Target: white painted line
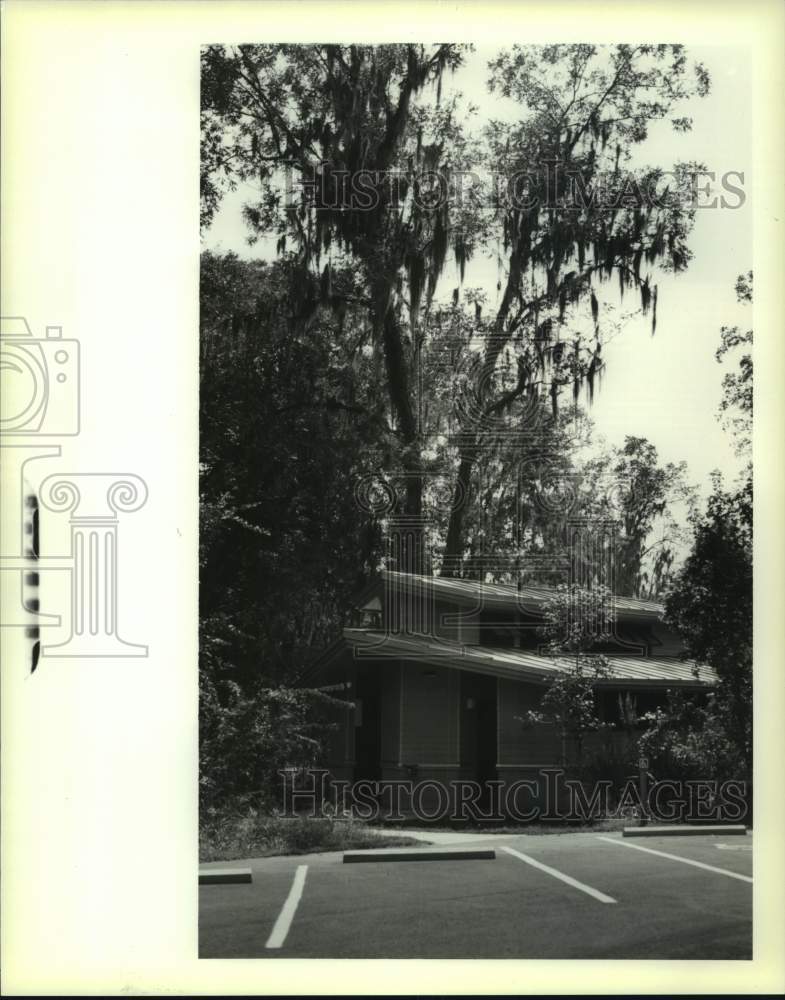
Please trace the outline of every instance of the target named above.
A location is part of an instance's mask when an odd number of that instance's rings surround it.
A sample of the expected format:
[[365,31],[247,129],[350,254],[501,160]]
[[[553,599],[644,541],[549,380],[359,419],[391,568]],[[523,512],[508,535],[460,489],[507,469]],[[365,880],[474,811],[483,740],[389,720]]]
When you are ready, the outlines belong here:
[[297,868],[290,892],[276,921],[272,931],[266,943],[265,947],[269,949],[281,948],[285,941],[303,892],[308,865],[301,865]]
[[680,856],[630,843],[625,840],[618,840],[598,835],[598,839],[612,844],[638,850],[696,867],[743,881],[753,883],[753,878],[751,877]]
[[510,847],[504,846],[501,849],[528,864],[583,892],[604,903],[615,904],[617,901],[611,897],[552,868]]

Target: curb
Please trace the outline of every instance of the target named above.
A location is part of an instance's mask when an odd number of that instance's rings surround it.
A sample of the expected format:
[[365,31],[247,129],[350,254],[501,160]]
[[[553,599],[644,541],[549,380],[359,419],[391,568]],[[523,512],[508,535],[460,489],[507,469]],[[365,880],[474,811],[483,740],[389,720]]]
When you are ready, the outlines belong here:
[[622,837],[638,837],[720,835],[725,836],[731,836],[736,835],[745,836],[747,832],[746,827],[742,825],[697,825],[687,826],[658,826],[624,827]]
[[203,870],[199,872],[199,884],[221,884],[252,883],[252,874],[251,869],[243,868],[245,869],[215,869]]
[[497,856],[494,849],[423,849],[405,850],[390,848],[392,849],[374,849],[362,851],[345,852],[343,856],[343,863],[362,863],[416,861],[492,860]]

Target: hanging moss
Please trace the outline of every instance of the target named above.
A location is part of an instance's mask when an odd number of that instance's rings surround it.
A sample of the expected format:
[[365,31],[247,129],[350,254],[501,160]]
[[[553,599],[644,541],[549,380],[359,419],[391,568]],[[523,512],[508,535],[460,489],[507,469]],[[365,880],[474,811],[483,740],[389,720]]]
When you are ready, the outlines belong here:
[[652,294],[652,336],[656,333],[657,312],[657,299],[658,291],[657,286],[654,286]]
[[437,279],[442,272],[446,256],[448,244],[447,211],[446,207],[437,211],[434,227],[432,246],[432,269]]
[[642,260],[643,254],[643,250],[640,246],[635,252],[633,258],[633,270],[637,279],[640,280],[640,268]]
[[407,258],[407,269],[409,286],[410,308],[410,321],[412,328],[415,326],[420,307],[422,293],[425,283],[425,263],[422,254],[414,253]]
[[651,291],[648,278],[641,283],[640,288],[641,304],[644,315],[648,313],[651,301]]
[[454,248],[455,258],[459,268],[461,284],[465,277],[465,266],[469,255],[467,246],[462,235],[456,237]]

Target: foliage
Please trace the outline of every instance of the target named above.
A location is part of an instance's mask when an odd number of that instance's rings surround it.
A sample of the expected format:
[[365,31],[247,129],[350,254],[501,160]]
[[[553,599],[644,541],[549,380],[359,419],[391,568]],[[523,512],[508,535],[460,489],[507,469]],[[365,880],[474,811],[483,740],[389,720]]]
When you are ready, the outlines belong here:
[[287,260],[270,265],[207,253],[202,258],[201,308],[200,483],[200,623],[202,799],[269,789],[276,766],[317,759],[323,734],[312,721],[316,695],[291,691],[305,663],[336,636],[352,597],[378,562],[379,526],[355,502],[354,480],[376,466],[387,439],[373,404],[374,367],[360,352],[362,332],[348,314],[341,323],[333,314],[317,314],[304,327],[288,292],[297,268]]
[[356,346],[360,335],[348,317],[342,333],[335,318],[319,315],[303,330],[292,315],[288,292],[293,269],[284,262],[268,266],[205,254],[202,263],[202,354],[200,408],[201,456],[200,610],[207,642],[216,639],[226,674],[242,684],[245,679],[292,680],[310,654],[334,638],[351,595],[363,585],[378,561],[379,529],[356,505],[354,482],[375,468],[386,442],[385,428],[373,403],[374,370]]
[[[529,724],[547,722],[557,725],[562,738],[562,765],[572,763],[579,767],[583,764],[583,744],[585,733],[603,728],[597,712],[595,689],[596,682],[610,676],[609,660],[603,655],[592,651],[592,647],[612,635],[613,620],[612,595],[605,587],[587,588],[561,585],[544,608],[545,624],[542,631],[547,641],[548,654],[558,661],[558,668],[549,681],[538,711],[527,714]],[[575,760],[568,761],[568,741],[572,741],[575,749]]]
[[[688,236],[695,214],[682,197],[644,197],[663,185],[661,167],[620,173],[634,146],[645,141],[649,123],[668,117],[681,102],[708,89],[706,70],[698,64],[693,75],[681,45],[515,47],[490,63],[490,86],[521,105],[521,119],[512,126],[493,121],[474,135],[456,92],[441,100],[444,71],[459,71],[467,47],[410,45],[282,45],[210,46],[204,51],[202,102],[204,220],[210,222],[223,190],[240,180],[261,184],[261,198],[244,211],[252,238],[275,236],[281,256],[294,249],[307,287],[319,288],[303,313],[322,305],[341,313],[348,298],[336,285],[337,271],[357,273],[374,348],[382,358],[390,422],[400,445],[394,456],[404,481],[406,514],[421,514],[428,473],[421,457],[430,428],[422,423],[419,376],[439,280],[451,249],[462,277],[468,258],[498,245],[501,299],[493,315],[483,317],[477,300],[464,312],[458,287],[451,296],[475,331],[463,341],[463,357],[469,378],[459,403],[458,433],[444,465],[455,482],[441,573],[463,575],[467,544],[467,511],[478,484],[477,456],[505,420],[524,417],[531,440],[538,438],[541,401],[555,411],[562,391],[569,388],[576,400],[583,385],[590,400],[603,369],[602,348],[606,314],[597,296],[597,285],[615,279],[621,295],[632,288],[656,325],[655,265],[680,272],[689,262]],[[537,178],[524,207],[518,198],[495,200],[482,183],[459,198],[428,189],[425,179],[439,176],[451,195],[454,180],[472,171]],[[575,184],[582,194],[609,187],[614,198],[611,208],[591,196],[576,211]],[[563,169],[554,187],[545,167],[556,159]],[[676,165],[678,183],[688,180],[690,165]],[[690,127],[687,117],[673,118],[677,131]],[[405,560],[400,569],[421,568]]]
[[[697,731],[688,738],[694,753],[703,753],[718,766],[730,759],[748,780],[752,773],[752,669],[753,575],[752,558],[753,532],[753,501],[752,464],[748,462],[738,483],[728,489],[717,471],[705,514],[696,522],[692,548],[666,600],[666,621],[679,632],[685,643],[686,655],[715,669],[718,681],[714,697]],[[739,452],[748,454],[752,412],[752,357],[742,356],[738,375],[725,375],[723,411],[739,406],[742,421],[731,425]],[[743,335],[723,327],[718,360],[738,344],[752,344],[752,332]],[[752,272],[739,277],[736,288],[739,301],[752,301]],[[689,733],[690,725],[673,722],[676,728]],[[667,719],[658,722],[658,731],[667,730]]]
[[215,682],[209,668],[214,651],[200,671],[200,801],[205,807],[229,800],[250,801],[268,808],[281,803],[282,779],[279,772],[288,767],[314,767],[323,755],[326,740],[348,704],[317,689],[280,687],[270,688],[260,683],[250,685],[244,690],[234,682]]
[[[725,427],[733,436],[737,454],[741,456],[749,454],[751,447],[753,408],[753,364],[751,352],[747,351],[739,357],[737,371],[727,372],[722,379],[723,394],[720,406],[720,413]],[[753,333],[751,329],[742,333],[737,326],[731,327],[723,326],[721,330],[721,343],[715,354],[716,360],[721,363],[726,355],[740,347],[752,347]],[[751,303],[753,292],[753,271],[739,276],[735,284],[738,303]]]
[[[563,389],[569,389],[575,402],[584,387],[589,403],[604,369],[602,347],[607,331],[597,287],[613,278],[622,297],[628,288],[637,291],[642,311],[651,313],[655,329],[657,296],[652,269],[655,264],[678,271],[686,267],[690,256],[686,241],[694,216],[679,198],[665,203],[632,194],[655,188],[663,175],[658,168],[620,174],[620,164],[629,162],[632,147],[646,139],[648,123],[666,115],[673,104],[693,93],[705,93],[707,82],[699,70],[695,88],[688,81],[686,56],[680,46],[514,46],[491,63],[489,87],[521,104],[521,119],[512,125],[491,121],[485,132],[487,163],[506,177],[527,178],[524,191],[500,204],[488,224],[504,249],[499,254],[501,300],[494,316],[487,321],[484,347],[473,388],[472,418],[463,428],[454,498],[472,496],[476,457],[488,437],[486,427],[517,398],[547,401],[555,412]],[[446,540],[442,574],[460,575],[464,553],[464,504],[454,502]],[[539,436],[538,420],[529,421],[533,438]],[[676,174],[688,169],[677,165]]]
[[294,855],[319,852],[404,846],[408,847],[427,846],[426,842],[403,836],[381,835],[350,816],[343,818],[314,818],[308,817],[286,818],[249,809],[244,811],[228,807],[221,809],[207,809],[203,811],[200,827],[200,862],[206,862],[278,855]]
[[579,510],[579,516],[601,522],[612,522],[615,527],[613,561],[613,589],[616,594],[652,599],[663,596],[673,576],[680,550],[689,545],[683,522],[696,515],[696,489],[688,484],[686,463],[659,465],[656,447],[644,438],[627,436],[622,447],[609,449],[586,462],[581,470],[581,492],[585,499]]
[[658,779],[718,781],[748,777],[747,764],[724,725],[714,697],[699,701],[685,696],[682,692],[670,691],[666,705],[641,717],[646,729],[638,741],[638,752],[649,760],[651,769]]
[[[490,66],[490,87],[517,102],[521,114],[512,125],[491,120],[473,131],[474,113],[457,92],[442,93],[444,74],[460,71],[468,47],[456,45],[277,45],[207,46],[202,57],[202,223],[209,226],[225,192],[243,183],[260,191],[243,211],[250,239],[275,242],[275,259],[264,263],[206,251],[202,256],[200,336],[200,609],[203,800],[269,792],[274,765],[315,762],[326,737],[323,693],[294,690],[306,663],[340,632],[350,600],[384,560],[380,516],[358,504],[356,486],[372,476],[390,481],[404,495],[396,513],[420,515],[430,506],[436,565],[445,576],[514,572],[532,554],[548,557],[560,549],[562,524],[542,497],[573,469],[576,447],[590,431],[577,406],[582,394],[589,405],[604,368],[602,345],[619,324],[600,290],[615,287],[656,322],[656,269],[686,269],[693,210],[679,198],[640,198],[641,190],[662,187],[661,166],[622,171],[648,127],[709,86],[702,66],[694,77],[680,45],[537,46],[501,52]],[[656,480],[656,458],[642,452],[635,473],[647,483],[648,513],[630,511],[630,579],[639,580],[635,560],[670,482]],[[574,688],[550,699],[570,731],[594,724],[583,683],[602,666],[585,651],[570,650],[578,677]],[[483,182],[460,198],[452,196],[457,177],[473,171],[530,175],[534,202],[494,201]],[[481,292],[463,287],[465,265],[475,254],[498,253],[500,301],[491,309]],[[441,281],[451,257],[460,275],[459,287],[443,291]],[[424,570],[415,544],[396,568]],[[553,188],[543,167],[556,157],[565,169]],[[425,179],[443,177],[451,197],[436,197]],[[603,187],[616,199],[610,211],[592,196]],[[558,403],[563,394],[574,401],[571,420]],[[676,165],[675,178],[686,180],[690,165]],[[575,211],[575,186],[586,203]]]
[[666,603],[666,621],[676,629],[684,640],[687,656],[714,668],[719,678],[713,710],[747,768],[752,765],[752,508],[751,479],[738,490],[726,491],[717,475],[706,515],[697,526],[692,550],[678,576]]

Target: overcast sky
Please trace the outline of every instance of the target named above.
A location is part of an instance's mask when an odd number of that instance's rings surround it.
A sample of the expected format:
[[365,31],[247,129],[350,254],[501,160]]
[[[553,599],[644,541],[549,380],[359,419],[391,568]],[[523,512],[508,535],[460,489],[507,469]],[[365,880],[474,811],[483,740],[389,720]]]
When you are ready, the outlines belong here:
[[[646,437],[657,446],[661,461],[687,461],[691,479],[706,490],[710,471],[718,467],[731,477],[738,468],[729,436],[720,428],[717,416],[723,369],[714,359],[722,324],[752,327],[751,306],[737,306],[734,289],[736,276],[752,268],[752,206],[750,92],[750,62],[745,49],[726,47],[692,47],[689,55],[705,64],[711,75],[711,92],[706,98],[690,100],[679,113],[692,115],[695,127],[688,133],[675,133],[666,122],[653,126],[648,140],[636,153],[635,160],[667,168],[677,161],[700,161],[719,178],[731,170],[744,173],[745,203],[739,208],[700,209],[690,243],[695,255],[687,271],[679,276],[657,273],[655,280],[659,287],[656,336],[652,337],[650,318],[633,317],[604,350],[607,371],[590,412],[599,434],[612,444],[620,444],[627,434]],[[241,212],[242,203],[255,195],[251,189],[241,189],[226,197],[210,230],[205,234],[204,245],[250,258],[264,255],[263,245],[249,246]],[[486,91],[487,61],[493,52],[485,49],[474,52],[454,78],[454,84],[480,109],[479,116],[507,117],[514,109]],[[465,285],[486,287],[491,307],[496,299],[497,262],[476,257],[466,267]],[[443,292],[458,283],[457,269],[452,275],[447,267],[439,290]],[[633,309],[635,296],[630,291],[620,309]],[[610,301],[619,300],[613,291],[602,290]]]

